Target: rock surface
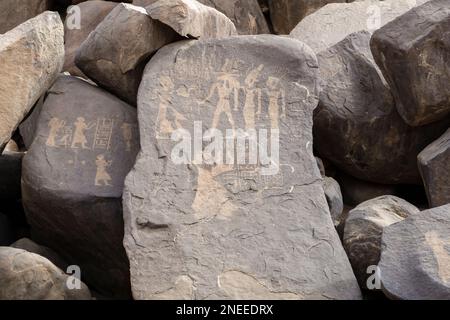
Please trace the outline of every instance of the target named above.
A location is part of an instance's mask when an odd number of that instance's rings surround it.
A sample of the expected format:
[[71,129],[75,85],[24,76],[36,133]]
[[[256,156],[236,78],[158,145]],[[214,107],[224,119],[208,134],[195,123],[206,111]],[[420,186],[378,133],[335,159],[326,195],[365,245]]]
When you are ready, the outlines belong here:
[[403,119],[411,126],[422,126],[445,118],[450,112],[450,36],[450,0],[433,0],[411,10],[375,32],[371,40],[371,46],[374,57],[390,85],[396,99],[396,107]]
[[[216,9],[224,14],[233,21],[239,34],[243,35],[256,34],[266,34],[270,32],[264,16],[262,13],[257,0],[199,0],[199,2]],[[134,0],[133,4],[145,7],[158,1],[159,0]]]
[[445,134],[425,148],[418,156],[419,167],[423,181],[425,185],[430,206],[435,207],[441,206],[450,203],[450,129],[448,129]]
[[88,284],[105,295],[120,298],[129,297],[129,268],[122,242],[123,236],[123,224],[121,198],[125,177],[134,163],[139,146],[137,127],[136,110],[103,90],[75,77],[63,76],[56,81],[43,105],[38,123],[36,137],[23,162],[22,184],[23,202],[33,233],[33,239],[53,249],[71,264],[79,265]]
[[275,32],[279,34],[289,34],[303,18],[329,3],[344,3],[349,1],[343,0],[269,0],[269,4],[271,19]]
[[91,296],[88,288],[81,282],[81,289],[69,289],[66,282],[70,281],[67,275],[45,258],[33,253],[28,252],[24,250],[8,247],[0,247],[0,300],[90,300]]
[[57,13],[46,12],[29,20],[12,30],[0,36],[0,115],[0,154],[16,128],[39,98],[51,85],[62,68],[64,57],[64,46],[63,25]]
[[382,240],[382,251],[379,266],[383,292],[392,298],[399,299],[421,300],[425,299],[430,300],[440,299],[445,300],[450,299],[450,251],[449,247],[450,235],[450,204],[412,215],[401,222],[389,226],[384,229]]
[[450,118],[431,125],[415,128],[408,126],[399,115],[389,88],[374,61],[369,48],[370,33],[363,31],[352,34],[334,46],[318,55],[319,60],[322,91],[318,108],[314,111],[314,145],[320,156],[329,160],[340,169],[355,177],[366,181],[384,184],[419,184],[421,180],[417,165],[417,156],[422,149],[448,129]]
[[[317,62],[313,53],[300,42],[273,36],[240,36],[220,40],[190,41],[166,46],[155,55],[146,67],[139,93],[139,120],[142,150],[135,166],[127,178],[124,194],[125,246],[130,262],[132,290],[135,299],[309,299],[359,299],[360,292],[330,217],[315,158],[312,153],[312,112],[317,103]],[[229,143],[241,137],[244,130],[248,133],[260,131],[260,150],[264,155],[268,133],[271,141],[271,156],[234,165],[234,149]],[[221,158],[222,133],[228,137],[229,152],[225,162]],[[190,155],[191,147],[180,151],[179,137],[188,145],[194,135],[195,153]],[[209,146],[202,148],[202,139],[218,142],[214,153]],[[254,154],[250,146],[241,156]],[[275,150],[279,145],[279,158]]]
[[184,37],[202,39],[227,37],[237,34],[236,29],[233,23],[230,19],[220,12],[195,0],[160,0],[145,8],[152,19],[157,20],[169,26],[180,35]]
[[338,182],[334,179],[330,177],[324,177],[323,183],[323,187],[325,195],[334,225],[337,226],[341,223],[341,220],[344,206],[343,199],[340,187]]
[[[96,27],[110,12],[117,4],[117,3],[109,1],[88,1],[78,4],[78,10],[68,10],[68,16],[65,21],[64,26],[65,48],[65,61],[63,70],[68,72],[72,75],[76,76],[85,77],[85,76],[75,64],[75,56],[77,51],[90,34]],[[77,19],[77,14],[81,15],[79,21]]]
[[9,31],[17,26],[22,23],[44,12],[49,9],[50,0],[2,0],[0,3],[0,34],[5,33]]
[[289,35],[305,43],[312,48],[314,52],[318,53],[327,49],[346,38],[350,34],[364,30],[369,32],[373,32],[394,19],[416,6],[427,2],[428,0],[368,0],[364,1],[357,1],[350,3],[330,3],[302,20]]
[[137,92],[147,58],[163,46],[177,39],[178,35],[167,26],[150,18],[144,8],[123,3],[114,8],[86,39],[78,51],[74,61],[84,74],[109,91],[131,104],[136,105]]
[[413,214],[419,213],[419,210],[411,204],[397,197],[388,195],[369,200],[359,205],[349,212],[348,216],[345,222],[343,241],[344,247],[352,265],[353,269],[361,287],[366,287],[366,281],[370,275],[367,271],[369,266],[376,266],[379,262],[381,251],[381,239],[384,228],[390,225],[398,222]]

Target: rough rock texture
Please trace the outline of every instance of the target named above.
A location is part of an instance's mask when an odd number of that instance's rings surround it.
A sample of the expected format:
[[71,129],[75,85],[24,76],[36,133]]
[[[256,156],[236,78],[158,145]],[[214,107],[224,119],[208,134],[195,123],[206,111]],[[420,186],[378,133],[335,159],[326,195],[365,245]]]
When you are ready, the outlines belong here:
[[446,300],[450,299],[450,251],[449,247],[450,235],[450,204],[412,215],[401,222],[392,225],[385,228],[383,234],[381,259],[379,265],[383,292],[391,298],[412,300],[435,299],[441,299]]
[[442,119],[450,113],[450,0],[433,0],[412,10],[396,19],[374,33],[371,42],[371,46],[374,57],[390,85],[396,99],[396,106],[403,119],[412,126],[422,126]]
[[323,187],[325,195],[330,211],[333,221],[335,226],[339,225],[341,221],[344,206],[343,203],[343,199],[340,187],[338,182],[334,179],[330,177],[324,177],[323,183]]
[[237,34],[236,29],[232,21],[222,13],[195,0],[160,0],[145,8],[152,19],[157,20],[169,26],[179,34],[184,37],[190,37],[202,39],[228,37]]
[[22,238],[11,244],[11,247],[21,249],[44,257],[50,261],[56,266],[62,270],[67,270],[68,263],[61,258],[58,254],[48,247],[42,246],[27,238]]
[[384,80],[372,57],[369,46],[370,34],[366,30],[350,35],[334,46],[318,55],[319,60],[322,91],[318,108],[314,111],[314,145],[320,156],[329,160],[341,170],[363,180],[385,184],[412,184],[421,182],[417,164],[417,156],[422,149],[448,129],[449,119],[430,125],[416,128],[408,126],[398,114],[389,87]]
[[79,49],[74,61],[84,74],[109,91],[135,106],[137,95],[137,91],[141,80],[143,68],[148,57],[163,46],[177,39],[178,35],[167,26],[150,18],[144,8],[122,3],[114,8],[89,36]]
[[35,18],[31,19],[12,30],[0,36],[0,125],[0,153],[13,132],[37,100],[51,85],[62,67],[64,59],[64,46],[63,25],[58,13],[45,12]]
[[22,159],[24,154],[19,152],[10,152],[4,151],[2,155],[0,155],[0,201],[9,200],[15,200],[20,199],[21,191],[21,167]]
[[[243,35],[254,34],[265,34],[269,33],[269,28],[257,0],[200,0],[199,2],[216,9],[224,14],[232,20],[236,27],[239,34]],[[147,6],[158,1],[159,0],[134,0],[133,4],[141,6]]]
[[339,42],[349,35],[356,32],[364,30],[369,32],[373,32],[417,5],[422,4],[429,0],[387,0],[383,1],[375,0],[368,0],[364,1],[357,1],[350,3],[332,3],[325,6],[302,20],[289,35],[307,44],[317,53],[327,49]]
[[425,148],[418,156],[418,163],[422,178],[425,185],[430,206],[435,207],[441,206],[450,203],[450,128],[447,132],[438,139]]
[[134,163],[139,146],[137,127],[136,110],[103,90],[75,77],[63,76],[56,81],[42,107],[35,139],[23,162],[22,183],[23,202],[33,233],[33,239],[53,249],[71,264],[80,265],[86,283],[105,295],[121,298],[130,296],[129,267],[122,243],[123,235],[123,224],[121,198],[125,177]]
[[[85,76],[74,63],[76,52],[89,35],[96,27],[109,13],[117,4],[117,3],[109,1],[87,1],[79,4],[78,6],[79,10],[69,10],[64,25],[65,47],[65,61],[63,69],[64,71],[68,71],[71,75],[84,77]],[[76,20],[76,14],[80,14],[80,21]]]
[[91,296],[88,288],[81,282],[81,289],[68,289],[66,282],[69,280],[67,275],[45,258],[33,253],[28,252],[20,249],[7,247],[0,247],[0,300],[90,300]]
[[279,34],[289,34],[303,18],[329,3],[344,2],[349,2],[345,0],[269,0],[270,15],[274,30]]
[[20,24],[40,14],[48,9],[50,1],[48,0],[2,0],[0,3],[0,34],[4,33],[14,28]]
[[23,120],[19,126],[19,132],[25,147],[28,151],[35,137],[36,129],[37,129],[37,125],[41,110],[42,110],[42,106],[45,100],[45,95],[40,97],[40,98],[33,108],[32,108],[27,117]]
[[367,279],[371,274],[366,272],[369,266],[377,265],[379,261],[381,252],[381,239],[384,228],[390,225],[401,221],[411,214],[415,214],[419,212],[417,208],[411,204],[401,199],[394,196],[382,196],[362,203],[349,212],[345,225],[343,239],[343,244],[352,265],[353,269],[361,287],[365,287]]
[[[360,291],[333,225],[322,188],[320,175],[312,150],[312,112],[317,103],[317,61],[311,50],[300,42],[285,38],[264,35],[233,37],[220,40],[190,41],[169,45],[159,51],[147,65],[139,93],[139,120],[142,148],[138,161],[126,180],[124,194],[125,246],[130,262],[133,296],[137,299],[305,299],[309,298],[360,299]],[[271,150],[270,160],[263,156],[258,163],[249,160],[234,166],[233,148],[229,143],[242,136],[242,130],[257,130],[263,138],[259,139],[259,152],[267,152],[264,143],[269,137],[274,150],[279,140],[279,157]],[[224,164],[218,145],[214,153],[207,141],[211,138],[220,145],[227,129],[228,155]],[[190,147],[180,152],[180,134],[187,145],[194,136],[195,152],[189,162]],[[204,132],[205,146],[203,151],[200,131]]]

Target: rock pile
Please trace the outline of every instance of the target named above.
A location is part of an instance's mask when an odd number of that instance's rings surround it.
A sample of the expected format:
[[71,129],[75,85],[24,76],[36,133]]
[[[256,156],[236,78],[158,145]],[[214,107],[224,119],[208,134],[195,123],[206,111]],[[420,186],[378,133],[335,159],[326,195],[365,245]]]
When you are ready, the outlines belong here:
[[136,0],[132,1],[4,0],[0,5],[0,299],[360,299],[371,293],[394,299],[450,299],[450,37],[450,0],[365,0],[361,1],[255,0]]

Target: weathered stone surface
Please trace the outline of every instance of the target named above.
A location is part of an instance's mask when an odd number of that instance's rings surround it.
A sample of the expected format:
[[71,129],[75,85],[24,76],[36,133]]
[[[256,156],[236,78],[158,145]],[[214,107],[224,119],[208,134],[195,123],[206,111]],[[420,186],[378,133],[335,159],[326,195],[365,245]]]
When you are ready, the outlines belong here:
[[343,239],[343,244],[352,265],[353,269],[361,287],[366,287],[367,278],[372,274],[366,272],[369,266],[376,266],[379,262],[381,251],[381,239],[384,228],[390,225],[401,221],[410,215],[420,212],[416,207],[406,201],[396,197],[387,195],[379,197],[362,203],[349,212],[345,225]]
[[325,195],[331,215],[333,221],[335,226],[339,225],[341,220],[344,206],[343,203],[343,199],[340,187],[338,182],[334,179],[330,177],[324,177],[323,183],[323,187]]
[[[311,50],[300,42],[276,36],[263,35],[233,37],[219,40],[189,41],[170,45],[158,51],[146,67],[139,93],[139,121],[142,149],[135,167],[127,177],[124,194],[125,246],[130,261],[133,296],[137,299],[214,299],[219,298],[242,299],[300,299],[315,298],[356,299],[360,297],[360,291],[332,223],[322,187],[320,175],[312,150],[312,112],[317,103],[317,61]],[[269,133],[272,149],[270,159],[263,157],[235,165],[234,148],[229,143],[241,138],[244,130],[249,134],[259,132],[259,152],[264,154]],[[220,144],[228,128],[228,155],[224,163],[220,145],[214,153],[207,141],[211,139]],[[178,135],[183,135],[187,144],[194,135],[195,152],[190,158],[190,147],[179,153]],[[256,153],[244,150],[247,157]],[[254,139],[248,150],[254,150]],[[237,148],[242,148],[243,143],[237,143]],[[279,145],[279,156],[274,150]],[[202,133],[205,145],[202,149]]]
[[19,126],[19,132],[25,147],[28,151],[34,139],[41,110],[42,110],[42,106],[45,100],[45,94],[39,98],[39,99],[33,108],[32,108],[27,117],[23,120]]
[[71,75],[85,77],[85,76],[74,63],[76,52],[89,35],[96,27],[110,12],[117,4],[117,3],[109,1],[86,1],[78,4],[78,9],[70,8],[67,11],[67,16],[64,25],[65,47],[65,61],[63,69],[64,71],[68,71]]
[[58,254],[48,247],[42,246],[27,238],[22,238],[11,244],[11,247],[24,250],[42,256],[50,261],[56,266],[62,270],[67,270],[68,263],[61,258]]
[[169,27],[151,18],[144,8],[122,3],[115,7],[95,29],[83,43],[76,55],[75,62],[82,72],[98,84],[131,104],[136,104],[137,92],[142,76],[142,72],[148,57],[163,46],[177,39],[178,35]]
[[66,282],[70,282],[67,275],[45,258],[33,253],[28,252],[24,250],[8,247],[0,247],[0,300],[90,300],[91,296],[88,288],[81,282],[81,289],[69,289]]
[[279,34],[289,34],[303,18],[329,3],[344,3],[350,1],[342,0],[269,0],[270,15],[274,30]]
[[392,89],[396,100],[396,107],[402,117],[410,126],[422,126],[442,119],[450,113],[450,0],[432,0],[404,14],[375,32],[371,40],[371,47],[375,59]]
[[394,19],[416,6],[427,2],[428,0],[368,0],[364,1],[357,1],[350,3],[331,3],[325,6],[303,19],[289,35],[305,43],[311,47],[314,52],[318,53],[327,49],[344,39],[350,34],[364,30],[369,32],[373,32]]
[[[238,33],[242,35],[257,34],[266,34],[270,32],[264,16],[258,4],[257,0],[199,0],[199,2],[216,9],[224,14],[232,20],[237,29]],[[158,1],[159,0],[134,0],[132,4],[146,7]]]
[[0,155],[0,200],[15,200],[20,199],[21,195],[21,175],[22,159],[24,154],[19,152],[12,152],[4,151],[2,155]]
[[42,107],[35,140],[23,160],[22,189],[23,202],[33,234],[33,239],[53,249],[71,264],[79,265],[88,284],[105,295],[117,297],[128,297],[130,293],[129,285],[129,268],[122,242],[123,236],[123,224],[121,198],[125,176],[133,165],[139,146],[136,113],[135,109],[103,90],[75,77],[63,76],[56,81]]
[[417,156],[422,149],[448,129],[450,119],[426,126],[414,128],[407,125],[399,115],[389,88],[376,65],[371,54],[369,45],[370,33],[363,31],[352,34],[334,46],[318,55],[322,85],[322,91],[318,108],[314,111],[314,146],[320,156],[328,160],[345,172],[363,180],[385,184],[417,184],[421,182],[417,164]]
[[2,0],[0,3],[0,34],[4,33],[14,28],[20,24],[40,14],[48,9],[50,1],[48,0]]
[[160,0],[145,8],[152,19],[157,20],[169,26],[179,34],[184,37],[191,37],[199,39],[218,38],[231,36],[237,34],[236,29],[232,21],[221,12],[194,0]]
[[53,82],[63,65],[64,55],[63,25],[58,13],[45,12],[35,18],[31,19],[12,30],[0,36],[0,115],[0,153],[13,132],[37,100]]
[[450,299],[450,250],[448,246],[450,239],[450,204],[428,210],[413,215],[400,222],[387,227],[383,230],[381,259],[379,265],[382,289],[385,294],[392,298],[413,300],[434,299],[441,299],[446,300]]
[[425,148],[418,156],[418,160],[419,168],[426,190],[430,206],[435,207],[441,206],[450,203],[450,129],[448,129],[445,134]]
[[17,144],[14,140],[10,139],[8,142],[5,146],[3,153],[6,152],[19,152],[19,148]]

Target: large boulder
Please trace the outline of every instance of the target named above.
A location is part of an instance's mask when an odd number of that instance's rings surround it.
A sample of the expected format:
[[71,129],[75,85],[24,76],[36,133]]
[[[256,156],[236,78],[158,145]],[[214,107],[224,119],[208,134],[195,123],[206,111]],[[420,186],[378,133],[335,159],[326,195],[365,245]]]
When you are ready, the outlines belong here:
[[128,261],[122,244],[123,234],[123,223],[121,199],[125,177],[134,163],[139,146],[136,113],[135,109],[103,90],[75,77],[61,76],[50,90],[39,117],[35,140],[23,160],[22,183],[23,202],[34,240],[53,249],[68,262],[80,266],[86,282],[104,295],[121,298],[129,297],[130,291]]
[[331,3],[325,6],[306,17],[291,31],[290,36],[295,38],[307,44],[317,53],[325,50],[346,38],[350,34],[364,30],[369,32],[373,32],[394,19],[416,6],[426,2],[429,0],[366,0],[364,1],[357,1],[350,3]]
[[0,300],[91,300],[90,292],[84,283],[80,283],[80,288],[71,288],[67,284],[73,281],[58,268],[45,258],[36,254],[20,249],[8,247],[0,247]]
[[410,300],[437,299],[450,300],[450,251],[449,247],[450,235],[450,204],[421,212],[410,216],[401,222],[389,226],[384,229],[382,239],[382,250],[379,271],[383,293],[392,298]]
[[426,190],[430,206],[435,207],[441,206],[450,203],[450,129],[448,129],[445,134],[425,148],[418,156],[418,163],[421,174]]
[[0,34],[4,33],[14,28],[20,24],[48,10],[51,0],[2,0],[0,3]]
[[236,29],[233,23],[230,19],[220,12],[195,0],[160,0],[145,8],[152,19],[157,20],[169,26],[179,34],[184,37],[202,39],[228,37],[237,34]]
[[0,36],[0,59],[1,63],[0,74],[0,125],[0,153],[16,128],[39,98],[51,85],[61,70],[64,60],[64,38],[62,21],[57,13],[47,12],[29,20],[12,30]]
[[350,1],[342,0],[269,0],[270,15],[274,30],[279,34],[289,34],[303,18],[329,3],[344,3]]
[[64,26],[65,46],[65,61],[63,70],[69,72],[71,75],[85,77],[85,76],[75,64],[75,56],[77,51],[90,34],[96,27],[110,12],[117,4],[117,3],[109,1],[86,1],[78,4],[78,9],[70,8],[68,10]]
[[341,222],[344,206],[342,193],[338,182],[334,178],[325,176],[323,179],[323,187],[325,195],[330,211],[331,216],[335,226],[338,226]]
[[373,34],[371,46],[374,57],[390,85],[396,99],[396,106],[403,119],[411,126],[422,126],[442,119],[450,113],[450,36],[450,0],[433,0],[415,8],[386,25]]
[[77,52],[75,59],[76,66],[87,76],[101,86],[131,104],[136,105],[137,92],[142,76],[143,69],[148,58],[161,47],[177,39],[177,34],[169,27],[151,18],[144,8],[122,3],[116,6],[94,30],[83,43]]
[[[332,222],[323,191],[320,175],[312,150],[312,112],[317,103],[317,60],[311,50],[300,42],[274,35],[232,37],[219,40],[190,41],[169,45],[159,51],[147,65],[139,91],[138,108],[142,150],[133,170],[127,177],[124,194],[125,246],[130,262],[133,296],[137,299],[356,299],[361,297],[359,289]],[[223,150],[224,144],[227,148],[225,160]],[[269,136],[271,152],[267,150]]]
[[[265,34],[269,33],[269,28],[257,0],[223,0],[219,1],[215,0],[200,0],[198,1],[221,12],[231,19],[235,25],[239,34],[243,35],[256,34]],[[145,7],[159,1],[157,0],[134,0],[133,4]]]
[[341,170],[362,180],[384,184],[421,184],[420,175],[417,166],[417,155],[431,142],[441,135],[448,127],[449,119],[430,125],[415,128],[407,125],[398,113],[390,90],[373,59],[369,45],[371,34],[365,30],[350,35],[342,41],[318,55],[322,89],[319,105],[314,114],[314,145],[320,156],[330,161]]
[[362,203],[349,212],[348,216],[345,223],[343,238],[343,244],[352,265],[353,269],[361,287],[365,289],[367,280],[371,273],[367,271],[369,266],[376,266],[379,262],[381,251],[381,239],[384,228],[392,224],[403,220],[412,214],[420,212],[416,207],[406,201],[394,196],[387,195],[372,199]]

